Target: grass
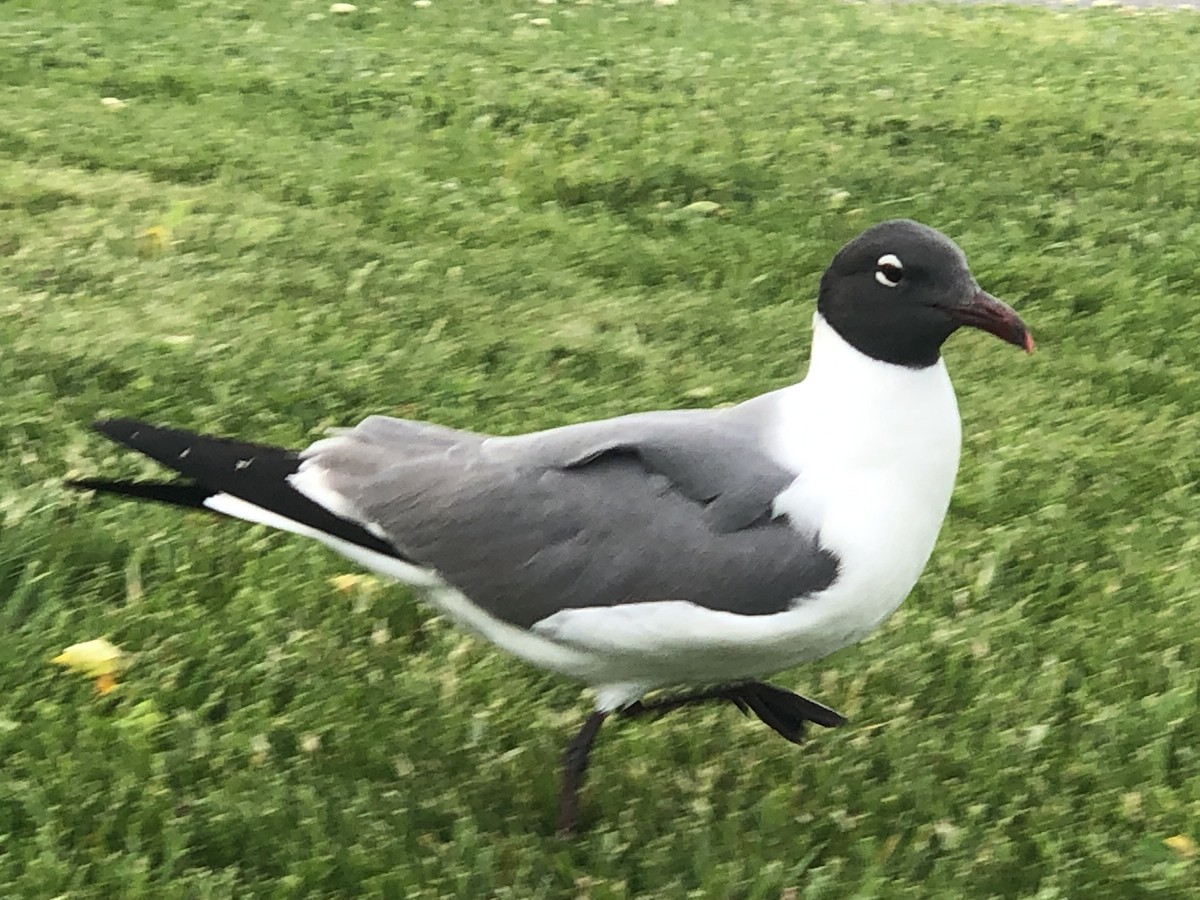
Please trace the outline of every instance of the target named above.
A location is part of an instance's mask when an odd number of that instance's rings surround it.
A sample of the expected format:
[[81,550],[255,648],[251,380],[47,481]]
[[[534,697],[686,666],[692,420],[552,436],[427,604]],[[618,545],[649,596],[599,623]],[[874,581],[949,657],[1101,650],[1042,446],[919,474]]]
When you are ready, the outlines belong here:
[[[1196,612],[1200,419],[1200,175],[1199,16],[826,2],[534,3],[383,3],[338,16],[325,3],[7,2],[0,31],[0,894],[25,897],[1038,897],[1194,897],[1199,886],[1200,720],[1200,622]],[[794,749],[731,710],[700,710],[602,733],[585,802],[588,831],[574,844],[552,836],[559,752],[588,707],[581,693],[453,631],[399,587],[335,589],[328,579],[354,567],[302,541],[249,526],[70,495],[59,486],[68,474],[141,470],[86,430],[91,418],[122,414],[297,445],[375,411],[506,433],[639,409],[731,402],[801,376],[817,276],[841,241],[874,221],[899,214],[936,224],[963,244],[983,285],[1022,311],[1042,349],[1030,360],[980,333],[957,335],[946,352],[962,404],[966,445],[952,511],[928,571],[903,609],[870,641],[780,679],[844,710],[853,723]],[[118,689],[105,697],[47,662],[66,645],[104,634],[137,656]]]

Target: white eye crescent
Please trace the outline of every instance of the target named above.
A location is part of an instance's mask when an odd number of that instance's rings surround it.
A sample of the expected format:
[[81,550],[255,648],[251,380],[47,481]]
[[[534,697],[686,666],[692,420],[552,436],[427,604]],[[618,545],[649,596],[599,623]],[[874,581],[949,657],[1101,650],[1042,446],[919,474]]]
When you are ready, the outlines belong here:
[[877,268],[874,274],[877,282],[884,286],[891,288],[896,287],[903,278],[903,265],[900,259],[894,254],[889,253],[880,257],[877,262]]

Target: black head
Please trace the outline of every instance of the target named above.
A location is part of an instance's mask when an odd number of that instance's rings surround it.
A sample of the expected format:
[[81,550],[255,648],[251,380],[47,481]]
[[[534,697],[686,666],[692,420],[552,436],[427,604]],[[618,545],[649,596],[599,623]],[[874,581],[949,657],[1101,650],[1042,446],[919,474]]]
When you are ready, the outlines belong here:
[[916,369],[937,363],[943,342],[959,327],[965,325],[981,328],[1031,353],[1034,345],[1027,328],[1013,309],[980,289],[969,269],[964,253],[954,242],[936,230],[911,220],[889,220],[870,228],[841,248],[821,279],[818,303],[820,315],[852,346],[875,359]]

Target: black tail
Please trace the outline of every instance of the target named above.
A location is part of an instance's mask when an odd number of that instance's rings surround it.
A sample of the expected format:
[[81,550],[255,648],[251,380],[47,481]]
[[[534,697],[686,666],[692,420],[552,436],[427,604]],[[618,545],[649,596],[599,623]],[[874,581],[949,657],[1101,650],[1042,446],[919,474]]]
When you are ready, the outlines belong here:
[[400,558],[395,548],[352,521],[338,517],[294,489],[287,478],[299,469],[300,453],[288,449],[209,436],[128,419],[113,419],[94,422],[93,428],[101,434],[147,456],[183,476],[184,482],[141,482],[87,478],[66,482],[71,487],[192,508],[204,508],[206,499],[225,493],[302,525],[377,552]]

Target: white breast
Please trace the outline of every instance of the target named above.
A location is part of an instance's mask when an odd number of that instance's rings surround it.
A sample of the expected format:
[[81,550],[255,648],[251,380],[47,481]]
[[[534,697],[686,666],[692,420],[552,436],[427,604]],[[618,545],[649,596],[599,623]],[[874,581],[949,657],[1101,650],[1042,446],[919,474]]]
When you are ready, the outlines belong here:
[[829,590],[801,602],[808,628],[822,631],[828,652],[863,638],[896,608],[912,588],[928,560],[949,503],[959,459],[961,430],[955,395],[943,362],[924,369],[910,369],[873,360],[849,346],[819,316],[815,317],[813,355],[808,376],[802,383],[777,393],[779,422],[770,445],[781,462],[799,473],[794,483],[777,499],[776,510],[819,531],[822,543],[841,558],[840,577]]

